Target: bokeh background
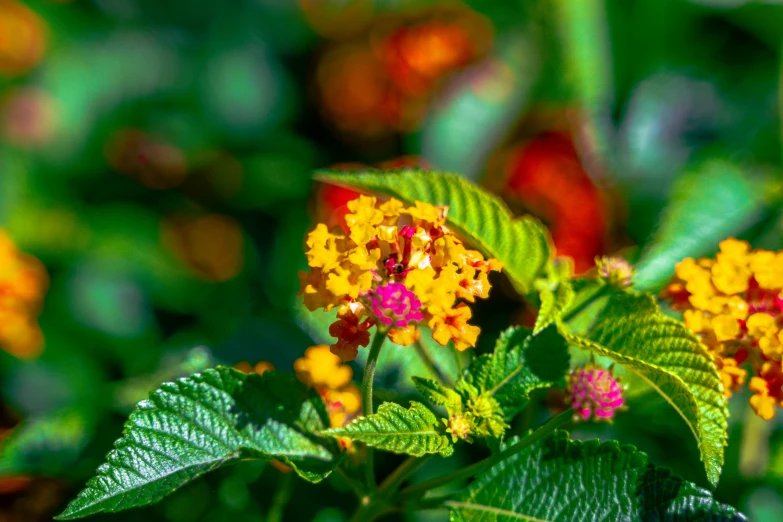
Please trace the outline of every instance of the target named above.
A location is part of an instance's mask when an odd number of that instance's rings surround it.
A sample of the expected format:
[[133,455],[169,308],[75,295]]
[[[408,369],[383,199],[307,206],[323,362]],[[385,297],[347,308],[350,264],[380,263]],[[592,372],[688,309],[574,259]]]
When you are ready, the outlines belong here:
[[[0,470],[0,522],[48,521],[75,494],[102,461],[136,401],[160,383],[218,363],[250,368],[262,359],[285,371],[316,339],[296,303],[297,271],[304,268],[303,236],[315,219],[338,224],[351,191],[313,185],[310,174],[316,168],[383,169],[418,166],[457,172],[500,194],[515,212],[532,212],[550,226],[558,254],[573,256],[578,273],[591,269],[595,255],[618,252],[635,261],[647,251],[647,285],[659,289],[682,256],[714,253],[718,240],[734,234],[767,249],[782,249],[780,90],[783,2],[738,0],[191,0],[0,0],[0,333]],[[783,520],[783,422],[762,422],[749,412],[746,395],[733,400],[727,463],[716,496],[761,521]],[[247,463],[212,473],[152,507],[94,519],[109,521],[263,521],[280,471],[267,465]],[[580,437],[615,438],[638,445],[655,461],[706,487],[693,439],[678,415],[645,389],[631,387],[630,409],[612,426],[587,426],[574,431]],[[297,483],[286,520],[341,521],[355,501],[349,491]],[[528,322],[534,312],[500,280],[494,297],[476,311],[485,333],[478,350],[487,349],[501,327]],[[516,429],[550,414],[544,396]],[[23,306],[9,307],[4,299],[13,292],[24,293]],[[444,520],[443,513],[431,512],[415,520]]]

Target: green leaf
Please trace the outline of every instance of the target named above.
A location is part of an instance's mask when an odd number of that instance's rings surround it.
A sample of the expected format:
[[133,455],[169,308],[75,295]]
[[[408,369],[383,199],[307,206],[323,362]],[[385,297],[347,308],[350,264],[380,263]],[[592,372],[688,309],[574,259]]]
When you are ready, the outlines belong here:
[[509,419],[525,408],[529,400],[528,395],[535,389],[551,387],[562,381],[569,369],[569,360],[568,345],[555,326],[551,325],[533,336],[528,329],[513,327],[502,333],[497,342],[493,353],[480,356],[474,360],[465,376],[465,381],[478,389],[480,393],[487,393],[497,401],[502,409],[505,417]]
[[126,423],[123,436],[78,497],[68,506],[58,519],[73,519],[101,512],[114,512],[155,502],[191,480],[218,467],[247,458],[281,461],[294,469],[300,477],[316,483],[331,474],[341,457],[333,440],[319,438],[315,435],[329,425],[325,407],[318,393],[307,388],[292,376],[273,372],[247,375],[232,369],[218,367],[162,386],[139,404]]
[[726,161],[712,159],[705,162],[678,179],[673,189],[668,206],[662,214],[656,234],[637,263],[634,287],[639,290],[658,290],[673,276],[675,264],[687,257],[697,257],[714,253],[720,241],[743,231],[756,220],[764,204],[764,196],[767,191],[759,189],[759,181],[751,177],[736,165]]
[[450,415],[461,411],[462,403],[462,398],[457,392],[431,379],[426,379],[419,377],[413,377],[414,384],[417,390],[426,398],[431,402],[436,405],[445,407]]
[[616,291],[610,295],[586,337],[568,334],[563,330],[569,342],[610,358],[639,375],[673,406],[684,419],[696,437],[708,478],[713,485],[717,484],[724,459],[724,448],[726,444],[728,410],[720,377],[706,349],[683,323],[662,315],[653,296],[627,291]]
[[716,502],[708,492],[648,462],[648,456],[631,446],[612,441],[602,443],[597,440],[583,442],[570,440],[566,432],[560,431],[516,452],[512,447],[500,454],[499,459],[477,477],[468,488],[446,504],[450,508],[452,522],[568,521],[599,520],[613,520],[744,521],[745,517],[729,506]]
[[438,419],[430,410],[420,403],[412,402],[409,410],[393,402],[384,402],[378,409],[377,413],[364,417],[359,417],[344,427],[335,428],[324,431],[325,434],[362,442],[370,446],[387,451],[411,455],[419,457],[429,453],[439,453],[443,456],[448,456],[453,452],[453,448],[447,436],[443,435]]
[[549,235],[544,226],[532,216],[514,217],[504,203],[497,197],[456,174],[409,169],[399,171],[369,172],[317,171],[316,180],[380,194],[393,196],[409,204],[418,201],[431,204],[448,206],[447,223],[471,245],[487,256],[495,258],[505,263],[504,271],[520,293],[527,294],[532,292],[534,281],[544,273],[551,256]]

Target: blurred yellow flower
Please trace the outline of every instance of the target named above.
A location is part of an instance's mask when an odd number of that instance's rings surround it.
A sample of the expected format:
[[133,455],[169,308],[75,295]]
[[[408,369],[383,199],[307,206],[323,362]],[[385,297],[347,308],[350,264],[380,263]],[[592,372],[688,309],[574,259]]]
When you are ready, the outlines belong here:
[[720,243],[720,250],[714,259],[685,259],[676,266],[674,279],[661,294],[661,298],[669,301],[674,309],[683,310],[685,323],[701,340],[713,357],[722,380],[727,398],[746,383],[749,368],[752,375],[748,387],[754,394],[749,403],[757,415],[767,420],[774,418],[776,407],[783,408],[783,373],[781,366],[783,349],[783,253],[752,249],[747,242],[734,239],[728,239]]

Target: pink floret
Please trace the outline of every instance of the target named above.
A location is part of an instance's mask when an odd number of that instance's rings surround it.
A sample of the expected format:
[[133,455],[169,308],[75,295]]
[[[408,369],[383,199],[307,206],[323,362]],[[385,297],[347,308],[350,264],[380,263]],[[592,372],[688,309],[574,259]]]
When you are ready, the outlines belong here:
[[401,328],[420,321],[424,318],[421,309],[421,301],[402,283],[393,282],[377,288],[373,291],[371,298],[371,308],[378,321],[385,325]]

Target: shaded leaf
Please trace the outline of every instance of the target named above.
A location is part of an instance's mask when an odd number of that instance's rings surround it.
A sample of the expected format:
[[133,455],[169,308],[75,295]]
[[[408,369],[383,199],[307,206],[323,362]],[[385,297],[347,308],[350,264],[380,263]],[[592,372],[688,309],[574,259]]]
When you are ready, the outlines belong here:
[[384,402],[378,409],[377,413],[366,417],[359,417],[349,424],[343,427],[326,430],[325,434],[361,442],[373,447],[391,452],[419,456],[429,453],[439,453],[443,456],[449,456],[454,450],[448,438],[444,434],[438,419],[430,410],[420,403],[412,402],[409,410],[393,402]]
[[431,379],[426,379],[418,377],[413,377],[414,384],[417,390],[426,398],[431,402],[436,405],[445,407],[450,415],[460,410],[462,403],[461,396],[455,391]]
[[560,334],[554,324],[534,335],[525,328],[513,327],[502,333],[497,342],[493,353],[480,356],[474,360],[464,378],[467,383],[477,388],[482,393],[487,393],[497,400],[506,418],[510,418],[525,408],[529,400],[528,395],[535,389],[551,387],[562,381],[569,369],[570,358],[566,341]]
[[708,492],[648,462],[648,457],[631,446],[612,441],[602,443],[597,440],[583,442],[570,440],[566,432],[560,431],[518,451],[506,451],[463,492],[446,504],[451,510],[451,522],[506,522],[522,520],[549,521],[615,520],[744,521],[745,517],[729,506],[716,502]]
[[504,271],[520,293],[527,294],[532,291],[534,281],[544,272],[551,255],[549,235],[544,226],[532,216],[514,217],[504,203],[497,197],[456,174],[409,169],[397,171],[368,172],[320,171],[316,173],[316,180],[361,190],[393,196],[410,204],[415,201],[448,206],[447,220],[450,226],[472,246],[487,256],[495,258],[505,263]]
[[658,290],[673,276],[675,264],[687,257],[698,257],[714,253],[720,241],[745,230],[749,224],[753,223],[764,204],[765,190],[759,190],[759,183],[744,172],[736,165],[726,161],[712,160],[703,163],[677,180],[670,198],[670,202],[662,214],[657,232],[637,263],[634,287],[639,290]]
[[708,478],[712,484],[717,484],[724,459],[724,448],[726,444],[728,411],[720,377],[706,349],[684,324],[662,314],[653,296],[632,292],[615,291],[609,297],[586,337],[565,333],[569,342],[610,358],[640,376],[671,404],[684,419],[696,437]]
[[289,375],[273,372],[247,375],[232,369],[218,367],[163,385],[138,405],[126,423],[123,437],[117,441],[106,462],[59,518],[73,519],[101,512],[113,512],[156,502],[184,484],[209,471],[244,458],[281,461],[293,468],[300,477],[316,483],[330,474],[340,460],[335,442],[315,435],[330,424],[321,397]]

